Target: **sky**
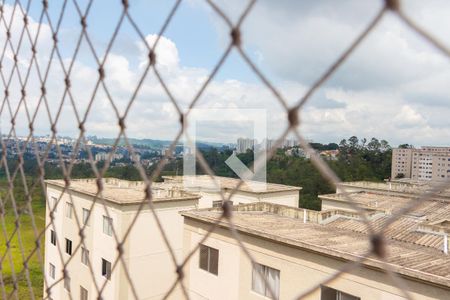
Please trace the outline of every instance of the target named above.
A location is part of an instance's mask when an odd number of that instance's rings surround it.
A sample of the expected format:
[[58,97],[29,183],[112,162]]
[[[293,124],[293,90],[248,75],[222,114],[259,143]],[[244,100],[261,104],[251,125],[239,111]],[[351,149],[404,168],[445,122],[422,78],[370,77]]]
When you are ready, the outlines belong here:
[[[121,26],[105,62],[105,85],[94,91],[98,77],[96,58],[102,60],[122,10],[121,1],[99,0],[93,2],[86,20],[89,40],[82,38],[76,58],[72,61],[81,29],[79,15],[72,1],[68,1],[58,35],[59,59],[54,57],[47,72],[53,42],[50,26],[56,28],[64,1],[50,1],[49,20],[41,17],[41,1],[34,1],[28,9],[30,34],[34,37],[38,34],[37,57],[30,70],[31,46],[29,38],[20,39],[23,23],[20,9],[13,10],[11,3],[5,6],[5,19],[9,22],[13,16],[11,31],[13,48],[18,49],[18,67],[13,73],[13,55],[9,45],[4,52],[2,89],[8,84],[10,107],[4,104],[0,114],[1,134],[9,134],[11,127],[11,112],[17,111],[15,130],[18,135],[28,135],[29,119],[34,116],[34,135],[50,134],[49,112],[53,120],[62,105],[56,126],[59,135],[79,136],[77,116],[82,120],[93,95],[94,100],[89,108],[86,119],[86,135],[117,137],[119,133],[116,113],[109,96],[120,115],[124,113],[143,73],[148,56],[145,44],[127,19]],[[389,13],[335,74],[314,95],[300,113],[300,129],[305,137],[317,142],[338,142],[353,135],[360,137],[385,139],[393,146],[404,143],[416,145],[450,145],[450,58],[443,55],[407,27],[394,15]],[[291,105],[300,99],[311,84],[329,67],[371,20],[384,1],[341,0],[338,7],[335,1],[277,1],[263,0],[257,2],[242,25],[242,45],[250,58]],[[225,23],[204,0],[185,0],[180,6],[159,42],[156,52],[158,68],[164,81],[183,111],[187,109],[223,53],[230,39],[229,30]],[[199,130],[197,139],[218,142],[235,142],[237,138],[252,131],[252,123],[245,119],[245,109],[266,109],[268,138],[277,138],[287,125],[284,109],[234,49],[196,104],[197,109],[242,109],[231,121],[210,121]],[[172,140],[180,129],[177,111],[152,71],[145,78],[126,117],[126,132],[129,137]],[[450,48],[450,1],[402,1],[405,12]],[[130,1],[129,12],[148,44],[153,44],[175,1]],[[233,22],[237,21],[247,2],[240,0],[216,0],[215,2]],[[48,109],[42,104],[38,106],[41,90],[40,78],[46,75]],[[72,63],[70,97],[65,92],[63,63],[66,73]],[[21,91],[20,83],[26,79],[27,106],[20,105]],[[5,22],[0,24],[0,46],[5,44]],[[85,11],[88,1],[78,1],[80,10]]]

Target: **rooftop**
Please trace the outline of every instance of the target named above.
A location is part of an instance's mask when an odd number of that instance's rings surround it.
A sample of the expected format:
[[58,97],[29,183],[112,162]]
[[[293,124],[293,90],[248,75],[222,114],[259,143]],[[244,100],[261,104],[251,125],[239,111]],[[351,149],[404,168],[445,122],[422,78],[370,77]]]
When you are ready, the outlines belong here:
[[[101,197],[106,200],[118,204],[134,204],[142,202],[145,198],[145,184],[141,181],[130,181],[113,178],[105,178],[102,180],[103,186]],[[154,183],[152,187],[153,202],[181,201],[192,200],[196,200],[200,198],[200,196],[185,191],[175,187],[162,184]],[[70,182],[69,190],[91,196],[96,196],[98,192],[97,179],[72,179]],[[58,186],[56,187],[65,188],[65,180],[46,180],[47,185]]]
[[[270,183],[266,183],[254,181],[248,181],[249,184],[245,183],[239,186],[238,190],[241,191],[255,193],[269,193],[273,192],[294,191],[298,191],[302,189],[301,187],[285,185],[281,184]],[[163,179],[168,183],[173,182],[171,183],[182,184],[185,180],[192,188],[213,189],[217,188],[214,181],[209,175],[198,175],[196,176],[163,176]],[[225,177],[218,176],[214,176],[214,178],[219,184],[222,189],[227,190],[231,190],[235,188],[240,183],[240,179]]]
[[[362,190],[368,190],[381,191],[411,195],[418,195],[431,192],[437,187],[442,184],[442,182],[422,181],[414,180],[407,178],[403,179],[397,179],[390,182],[375,182],[365,181],[343,182],[338,184],[338,186],[350,188],[354,189],[358,188]],[[435,193],[435,198],[450,198],[450,188],[439,189],[441,190]]]
[[[355,213],[337,210],[319,212],[260,202],[256,203],[233,206],[233,223],[240,232],[258,236],[272,241],[347,260],[356,260],[369,251],[369,240],[366,227]],[[391,226],[386,234],[388,240],[387,247],[387,260],[396,272],[403,275],[445,286],[450,288],[450,257],[442,252],[443,240],[442,235],[415,231],[413,225],[417,225],[418,221],[410,218],[399,219],[395,226]],[[200,209],[181,213],[187,218],[209,223],[215,222],[221,215],[220,209]],[[378,212],[373,211],[369,217],[376,230],[391,216]],[[365,265],[382,269],[382,262],[372,257],[364,261]],[[229,227],[228,223],[224,221],[219,224],[223,227]],[[303,220],[305,210],[307,222]],[[423,241],[418,242],[422,237]]]
[[[360,191],[358,192],[343,193],[319,195],[319,198],[343,202],[348,202],[349,198],[361,207],[379,210],[390,214],[395,213],[404,207],[410,202],[418,198],[413,196],[395,194],[391,195],[387,193],[373,191],[375,192],[367,191]],[[427,216],[427,218],[436,219],[435,215],[441,215],[443,211],[434,209],[437,206],[441,206],[449,209],[445,209],[445,214],[450,213],[450,200],[436,199],[433,198],[422,201],[410,215],[417,216]]]
[[[413,210],[403,215],[396,221],[392,224],[386,233],[393,238],[429,247],[442,248],[442,238],[440,235],[444,233],[450,233],[450,227],[447,226],[447,220],[450,220],[450,200],[434,199],[429,199],[420,202]],[[411,201],[415,201],[413,197],[393,195],[389,195],[381,193],[361,191],[347,194],[356,204],[365,209],[372,209],[383,213],[385,215],[372,223],[375,230],[380,229],[383,225],[392,215],[397,213]],[[345,228],[361,232],[367,233],[367,227],[359,220],[340,220],[334,222],[334,226]],[[342,194],[319,195],[320,199],[347,202],[347,198]]]

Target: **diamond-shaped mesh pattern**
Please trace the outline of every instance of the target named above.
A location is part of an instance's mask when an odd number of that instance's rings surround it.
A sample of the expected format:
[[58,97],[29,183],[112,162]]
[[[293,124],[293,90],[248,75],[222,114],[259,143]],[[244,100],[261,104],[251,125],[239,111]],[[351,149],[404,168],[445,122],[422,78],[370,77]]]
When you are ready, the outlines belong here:
[[[323,85],[376,27],[387,13],[393,13],[413,31],[449,58],[450,50],[406,15],[397,0],[387,0],[367,26],[328,69],[322,74],[317,74],[317,79],[293,106],[289,105],[277,87],[258,67],[244,49],[245,37],[240,34],[247,17],[258,3],[250,0],[235,23],[213,1],[207,0],[207,4],[228,27],[229,39],[220,57],[201,86],[190,101],[187,110],[183,110],[161,72],[156,53],[160,38],[150,44],[143,34],[143,29],[135,21],[129,9],[129,1],[121,0],[121,12],[118,18],[105,21],[112,33],[103,51],[96,47],[89,30],[89,15],[95,7],[95,1],[64,0],[56,13],[50,14],[49,1],[25,1],[15,0],[8,4],[2,1],[0,15],[0,72],[3,95],[0,108],[1,120],[2,145],[1,168],[6,177],[0,200],[0,219],[4,244],[0,249],[0,279],[2,299],[17,299],[21,297],[38,298],[41,292],[33,288],[34,273],[46,271],[43,258],[43,240],[53,229],[57,238],[61,238],[54,223],[54,208],[47,202],[46,210],[50,211],[51,221],[44,229],[40,230],[42,221],[35,216],[35,194],[42,190],[45,196],[46,163],[49,159],[49,152],[54,149],[58,155],[54,160],[60,165],[65,183],[59,202],[63,194],[68,194],[73,206],[72,193],[69,188],[77,154],[81,150],[86,151],[88,163],[97,181],[97,190],[91,210],[97,202],[102,204],[105,216],[110,217],[110,210],[104,201],[104,188],[102,180],[109,166],[109,158],[101,168],[96,164],[91,149],[87,147],[86,124],[100,93],[106,97],[112,109],[111,114],[117,123],[118,133],[109,156],[113,156],[119,144],[122,140],[131,154],[136,153],[126,134],[130,111],[147,78],[153,74],[178,114],[180,129],[169,149],[173,150],[183,135],[188,116],[233,51],[239,55],[252,71],[272,93],[274,101],[278,101],[285,110],[287,128],[267,155],[267,160],[273,156],[275,149],[288,134],[294,134],[307,152],[311,153],[311,160],[323,176],[335,186],[340,182],[339,178],[313,150],[299,130],[302,125],[298,115],[317,89]],[[112,223],[112,235],[116,244],[117,258],[104,268],[113,272],[122,264],[125,279],[135,299],[140,297],[123,257],[123,246],[143,208],[150,209],[172,259],[172,264],[166,267],[175,270],[177,279],[163,297],[168,298],[176,288],[180,287],[184,296],[189,298],[184,282],[184,270],[201,243],[205,241],[221,222],[227,222],[232,235],[249,260],[255,262],[240,236],[233,222],[233,212],[228,201],[243,182],[227,196],[222,193],[223,213],[196,247],[181,260],[177,260],[174,251],[153,205],[152,186],[153,180],[159,176],[168,160],[163,158],[150,176],[137,159],[134,164],[145,185],[146,195],[125,234],[119,236]],[[126,22],[145,47],[148,58],[139,79],[133,87],[124,109],[120,108],[106,81],[108,62],[119,32]],[[410,201],[400,212],[392,216],[381,230],[375,230],[362,210],[353,202],[351,196],[347,199],[360,214],[368,228],[371,250],[358,261],[346,264],[341,270],[296,298],[301,299],[317,290],[321,284],[327,284],[358,266],[371,255],[384,262],[384,251],[386,240],[382,237],[385,229],[404,213],[414,210],[421,201],[439,193],[449,183],[443,182],[427,193]],[[82,47],[86,47],[96,65],[97,75],[91,80],[94,87],[88,99],[80,99],[71,89],[76,80],[73,74]],[[58,129],[67,120],[61,119],[62,111],[68,108],[75,119],[78,135],[71,159],[65,159],[60,145],[57,141]],[[65,54],[67,50],[61,42],[62,24],[67,17],[79,19],[79,31],[69,60]],[[56,284],[77,276],[67,271],[74,255],[65,261],[63,243],[56,243],[62,268],[55,271],[56,283],[44,283],[47,297],[52,298],[52,289]],[[46,118],[51,142],[44,147],[40,147],[35,134],[35,125],[38,117]],[[85,243],[83,216],[73,210],[73,217],[78,227],[81,242],[71,245],[72,254],[82,251]],[[95,267],[88,259],[87,263],[96,291],[96,297],[101,298],[109,281],[98,282],[94,279]],[[163,36],[180,6],[181,0],[177,0],[168,14],[159,31],[158,37]],[[389,264],[385,263],[384,269],[395,285],[410,299],[402,279],[392,271]],[[37,161],[37,176],[30,179],[24,157],[31,152]],[[53,86],[52,69],[58,69],[64,78],[57,78],[64,84],[59,87],[62,92],[57,96],[50,90]],[[47,57],[39,57],[40,42],[44,35],[51,36]],[[214,175],[201,153],[196,152],[197,160],[205,174]],[[29,16],[31,8],[38,11],[38,22],[30,27]],[[25,139],[18,137],[17,128],[28,128],[28,134]],[[30,97],[30,89],[39,90],[39,98]],[[40,267],[37,271],[29,266],[31,261],[37,261]],[[24,227],[32,228],[32,236],[24,236]],[[18,160],[13,162],[7,158],[13,153]],[[41,24],[47,24],[50,31],[45,31]],[[66,294],[72,299],[73,289]],[[32,247],[26,246],[32,241]]]

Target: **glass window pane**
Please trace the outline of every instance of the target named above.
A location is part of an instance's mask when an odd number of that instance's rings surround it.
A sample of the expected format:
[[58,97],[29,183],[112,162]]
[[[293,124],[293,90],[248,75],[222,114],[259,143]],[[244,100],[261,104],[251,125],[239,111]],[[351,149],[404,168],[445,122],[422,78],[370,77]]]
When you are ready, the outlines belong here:
[[217,275],[218,275],[218,268],[219,252],[218,250],[213,248],[209,248],[209,272],[214,274]]
[[321,286],[321,300],[360,300],[361,298],[354,296],[326,286]]
[[108,235],[111,236],[112,236],[112,219],[106,216],[103,216],[103,232]]
[[107,280],[108,279],[112,278],[111,277],[111,263],[107,261],[106,268],[107,275],[106,273]]
[[64,278],[64,288],[69,291],[70,291],[70,276],[69,278],[68,276]]
[[199,266],[202,269],[208,271],[208,247],[203,245],[200,245]]
[[66,203],[66,217],[68,218],[72,218],[72,211],[73,207],[71,203],[67,202]]
[[52,279],[55,279],[55,267],[54,265],[50,263],[49,266],[49,274]]
[[84,208],[83,209],[83,224],[88,225],[89,225],[88,223],[89,213],[90,213],[88,209]]
[[51,232],[51,236],[50,241],[51,239],[51,244],[56,245],[56,235],[54,231],[52,229]]
[[102,276],[104,276],[108,279],[110,279],[111,275],[111,263],[108,261],[102,258]]
[[264,281],[262,278],[261,274],[264,274],[264,266],[256,263],[253,264],[252,277],[252,290],[258,293],[258,294],[265,295],[265,286]]
[[52,208],[55,213],[57,210],[57,198],[55,197],[51,197],[50,206],[51,210]]
[[343,292],[337,291],[337,296],[338,296],[337,298],[341,300],[359,300],[360,298],[354,296],[349,294],[347,294]]
[[83,264],[87,265],[88,263],[89,255],[89,251],[87,249],[83,248],[82,249],[81,256],[81,260]]
[[267,297],[271,297],[271,291],[276,300],[279,296],[279,277],[280,273],[279,270],[267,267],[266,270],[266,278],[267,282],[266,295]]
[[81,286],[80,287],[80,300],[88,300],[88,293],[87,289],[86,289]]

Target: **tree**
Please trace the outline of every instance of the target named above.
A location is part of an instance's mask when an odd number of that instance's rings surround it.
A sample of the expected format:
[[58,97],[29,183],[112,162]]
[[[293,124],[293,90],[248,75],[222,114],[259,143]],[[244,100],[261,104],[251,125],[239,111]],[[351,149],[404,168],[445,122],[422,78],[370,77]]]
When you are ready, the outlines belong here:
[[370,151],[378,151],[376,152],[380,151],[381,145],[381,144],[378,139],[377,139],[373,137],[370,142],[369,142],[367,146]]
[[350,137],[348,141],[349,141],[349,147],[350,147],[352,152],[356,151],[359,147],[358,142],[359,144],[359,139],[355,136],[351,136],[353,137]]
[[401,144],[397,147],[399,148],[406,149],[410,149],[414,148],[414,146],[409,144]]
[[391,150],[391,148],[389,144],[386,140],[381,140],[380,143],[381,147],[380,148],[381,151],[383,152]]

